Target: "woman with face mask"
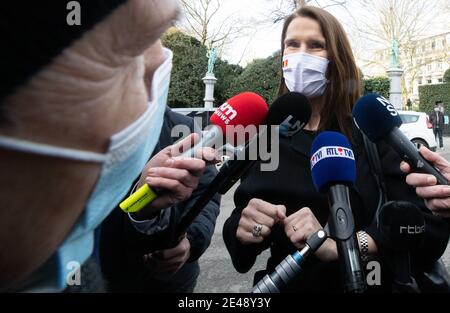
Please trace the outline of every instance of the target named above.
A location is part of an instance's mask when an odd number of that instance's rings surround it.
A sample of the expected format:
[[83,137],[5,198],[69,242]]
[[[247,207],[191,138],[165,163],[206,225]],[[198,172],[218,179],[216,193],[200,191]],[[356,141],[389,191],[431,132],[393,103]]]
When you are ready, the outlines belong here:
[[[361,134],[353,124],[351,111],[361,92],[359,72],[346,35],[340,23],[329,13],[319,8],[304,6],[286,19],[282,33],[282,67],[283,77],[280,84],[279,95],[294,91],[302,93],[310,100],[312,111],[311,119],[304,129],[290,138],[280,138],[280,160],[278,169],[272,172],[261,172],[259,166],[254,166],[238,188],[234,197],[236,208],[224,225],[223,236],[234,265],[239,272],[247,272],[253,265],[257,256],[264,250],[270,248],[271,255],[267,263],[267,271],[255,274],[255,284],[267,272],[271,273],[284,258],[295,251],[304,247],[307,239],[326,224],[330,212],[326,195],[317,192],[312,181],[310,167],[310,157],[311,145],[317,134],[325,130],[340,131],[351,141],[356,160],[357,176],[355,187],[350,188],[350,197],[363,265],[373,257],[382,263],[381,286],[371,286],[371,290],[391,291],[392,275],[379,256],[383,248],[375,219],[378,200],[378,186],[371,173]],[[407,184],[399,168],[400,160],[388,146],[380,144],[378,148],[390,200],[403,200],[415,203],[426,213],[427,228],[426,243],[412,256],[414,270],[419,271],[439,258],[445,249],[448,238],[448,230],[444,222],[431,214]],[[283,290],[288,292],[319,291],[340,292],[344,290],[341,279],[336,244],[332,239],[328,239],[305,264],[301,274]]]

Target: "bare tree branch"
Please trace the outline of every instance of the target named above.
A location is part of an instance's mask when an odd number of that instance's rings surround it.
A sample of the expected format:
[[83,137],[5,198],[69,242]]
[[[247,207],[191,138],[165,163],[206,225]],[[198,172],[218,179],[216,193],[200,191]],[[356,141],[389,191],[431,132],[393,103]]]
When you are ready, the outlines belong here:
[[222,9],[225,2],[220,0],[180,0],[185,16],[185,22],[179,26],[183,31],[197,38],[203,44],[210,48],[214,45],[218,49],[219,53],[224,50],[224,47],[231,43],[235,39],[246,35],[254,26],[248,21],[244,21],[236,17],[239,14],[231,14],[225,17],[221,16]]
[[[275,24],[276,24],[284,20],[284,18],[290,14],[295,10],[303,6],[307,5],[320,7],[325,9],[330,7],[337,6],[345,6],[347,2],[346,0],[278,0],[278,4],[275,7],[271,12],[269,16],[270,20]],[[272,0],[266,0],[272,3],[275,2]]]
[[[417,76],[422,66],[426,65],[431,62],[436,61],[436,59],[417,62],[416,46],[419,40],[426,36],[426,32],[431,26],[440,13],[437,4],[438,0],[423,1],[419,0],[354,0],[353,4],[356,3],[358,15],[357,18],[351,14],[353,22],[353,27],[361,38],[364,38],[365,46],[372,45],[379,47],[378,55],[381,51],[388,52],[394,39],[398,39],[401,58],[401,63],[405,73],[403,77],[403,88],[405,95],[409,98],[408,94],[411,93],[412,83]],[[385,58],[383,67],[385,68],[389,65],[388,57]],[[366,65],[372,64],[369,61]]]

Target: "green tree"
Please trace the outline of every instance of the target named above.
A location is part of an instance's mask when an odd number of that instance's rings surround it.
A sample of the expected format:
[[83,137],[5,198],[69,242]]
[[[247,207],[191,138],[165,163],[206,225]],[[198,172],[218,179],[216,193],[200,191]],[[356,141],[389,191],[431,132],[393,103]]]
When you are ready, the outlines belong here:
[[171,75],[171,83],[169,91],[168,103],[170,107],[199,107],[203,106],[204,90],[204,85],[202,81],[207,68],[206,47],[194,38],[185,34],[174,28],[172,28],[166,32],[162,38],[163,45],[173,51],[173,67]]
[[388,77],[376,77],[368,79],[364,79],[364,93],[376,93],[381,95],[388,99],[389,99],[390,89],[390,81]]
[[[182,32],[175,28],[172,28],[163,35],[162,41],[163,45],[172,50],[174,54],[168,103],[170,107],[176,108],[183,107],[204,107],[204,98],[205,86],[202,80],[206,73],[208,60],[206,56],[207,52],[206,46],[193,37]],[[231,88],[233,81],[242,73],[243,69],[238,65],[234,65],[220,59],[216,61],[214,72],[218,81],[215,87],[215,106],[220,105],[226,100]]]
[[270,105],[277,97],[277,93],[279,85],[281,72],[280,73],[281,63],[280,52],[278,52],[265,59],[258,59],[248,64],[240,76],[235,79],[227,96],[231,96],[240,92],[251,91],[261,95]]
[[232,90],[234,83],[242,73],[244,69],[240,65],[230,64],[226,61],[219,59],[216,63],[214,72],[216,77],[219,80],[215,86],[214,98],[215,96],[215,105],[219,106],[225,102],[229,97],[233,96]]
[[444,82],[449,83],[450,83],[450,67],[449,70],[448,68],[444,74],[444,78],[443,76]]

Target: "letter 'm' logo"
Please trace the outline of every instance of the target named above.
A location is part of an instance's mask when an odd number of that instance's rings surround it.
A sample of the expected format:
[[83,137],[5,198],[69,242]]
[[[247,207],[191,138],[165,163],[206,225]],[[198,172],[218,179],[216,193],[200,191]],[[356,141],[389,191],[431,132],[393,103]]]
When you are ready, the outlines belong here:
[[226,102],[220,106],[214,113],[216,115],[223,121],[224,121],[224,124],[227,125],[237,116],[237,111],[233,109],[233,107],[227,102]]

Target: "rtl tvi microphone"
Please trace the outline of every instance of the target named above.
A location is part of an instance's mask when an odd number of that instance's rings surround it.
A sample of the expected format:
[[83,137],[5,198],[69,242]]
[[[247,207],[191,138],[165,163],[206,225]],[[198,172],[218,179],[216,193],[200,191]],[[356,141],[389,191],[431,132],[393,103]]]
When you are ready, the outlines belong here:
[[350,202],[348,187],[354,184],[356,177],[356,171],[355,158],[348,139],[342,134],[335,132],[326,131],[318,135],[313,142],[311,152],[311,171],[313,183],[319,192],[327,192],[330,206],[330,214],[328,222],[329,232],[329,236],[336,241],[341,270],[343,278],[345,291],[357,293],[364,292],[366,288],[365,278],[362,270],[358,245],[356,239],[353,215]]

